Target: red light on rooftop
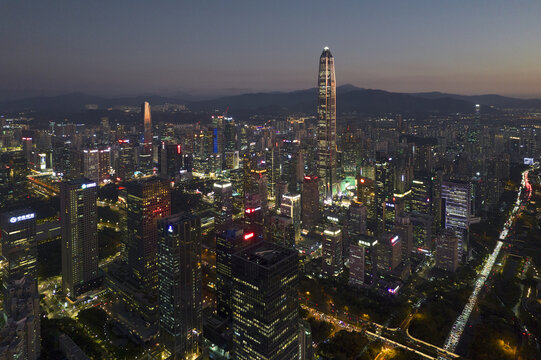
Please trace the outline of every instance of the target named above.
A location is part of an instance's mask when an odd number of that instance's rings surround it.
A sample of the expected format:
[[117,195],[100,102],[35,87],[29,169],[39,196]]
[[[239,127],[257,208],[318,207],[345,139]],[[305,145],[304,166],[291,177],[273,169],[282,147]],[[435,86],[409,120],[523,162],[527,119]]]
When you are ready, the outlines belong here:
[[361,183],[365,183],[365,179],[363,178],[361,178],[360,181]]
[[250,233],[248,233],[244,235],[244,239],[247,240],[248,240],[254,237],[254,233],[252,232]]

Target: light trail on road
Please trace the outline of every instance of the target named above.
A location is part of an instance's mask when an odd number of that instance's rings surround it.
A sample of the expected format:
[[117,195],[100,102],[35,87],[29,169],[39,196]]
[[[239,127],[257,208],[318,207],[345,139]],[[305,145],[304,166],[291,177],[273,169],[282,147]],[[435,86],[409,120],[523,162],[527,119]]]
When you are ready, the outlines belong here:
[[528,181],[528,171],[522,172],[522,178],[521,187],[517,195],[517,199],[515,205],[500,234],[499,239],[493,251],[485,263],[482,270],[479,274],[475,284],[474,289],[467,302],[463,310],[456,320],[444,344],[444,349],[453,352],[455,351],[470,316],[477,303],[478,297],[484,285],[487,278],[490,273],[503,245],[502,240],[505,240],[513,223],[513,220],[521,207],[522,203],[521,199],[523,190],[524,188],[528,193],[528,201],[531,195],[531,186]]
[[[373,332],[339,319],[333,316],[326,314],[308,306],[301,304],[301,307],[307,310],[312,314],[332,324],[336,327],[350,331],[361,332],[366,334],[370,338],[380,340],[395,347],[399,347],[406,350],[416,353],[426,359],[435,360],[439,358],[430,355],[404,344],[389,338],[380,334],[381,330],[385,330],[395,332],[399,329],[389,329],[377,323],[371,322],[369,324],[378,328],[378,332]],[[445,353],[445,357],[441,357],[444,359],[451,358],[458,358],[459,356],[451,352],[437,346],[419,340],[409,336],[410,340],[419,345],[425,346],[438,353]]]

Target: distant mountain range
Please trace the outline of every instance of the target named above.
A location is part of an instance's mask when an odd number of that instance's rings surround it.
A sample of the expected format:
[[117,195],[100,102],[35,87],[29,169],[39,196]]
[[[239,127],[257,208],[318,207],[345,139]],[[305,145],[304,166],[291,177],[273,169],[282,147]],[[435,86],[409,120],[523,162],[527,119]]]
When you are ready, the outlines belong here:
[[[106,98],[77,93],[47,97],[43,96],[0,102],[0,113],[10,113],[28,110],[41,111],[76,111],[84,109],[86,104],[95,104],[102,108],[119,105],[140,105],[144,100],[156,105],[167,103],[185,104],[194,111],[223,111],[227,109],[234,116],[247,116],[253,114],[280,115],[291,113],[315,114],[317,99],[317,88],[288,92],[251,93],[239,95],[220,97],[211,100],[193,101],[156,95],[118,98]],[[436,92],[416,93],[399,93],[370,89],[364,89],[347,84],[337,88],[337,109],[339,113],[356,113],[362,115],[374,115],[388,113],[415,113],[436,114],[473,113],[475,104],[482,104],[482,112],[494,112],[504,108],[527,109],[541,109],[541,99],[522,99],[493,95],[481,95],[469,96]]]

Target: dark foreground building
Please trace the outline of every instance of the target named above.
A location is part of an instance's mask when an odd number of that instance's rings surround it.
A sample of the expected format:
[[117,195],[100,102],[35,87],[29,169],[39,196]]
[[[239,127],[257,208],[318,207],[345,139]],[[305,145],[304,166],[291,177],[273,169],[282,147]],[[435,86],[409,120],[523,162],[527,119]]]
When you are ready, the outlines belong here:
[[201,224],[199,218],[191,215],[177,214],[163,219],[159,224],[160,237],[158,246],[159,260],[159,295],[160,333],[161,343],[170,355],[169,359],[199,359],[202,355],[203,330],[202,315],[202,279],[201,256]]
[[296,251],[273,243],[261,242],[232,255],[233,297],[232,301],[233,317],[233,338],[235,358],[239,360],[289,360],[298,358],[298,257]]

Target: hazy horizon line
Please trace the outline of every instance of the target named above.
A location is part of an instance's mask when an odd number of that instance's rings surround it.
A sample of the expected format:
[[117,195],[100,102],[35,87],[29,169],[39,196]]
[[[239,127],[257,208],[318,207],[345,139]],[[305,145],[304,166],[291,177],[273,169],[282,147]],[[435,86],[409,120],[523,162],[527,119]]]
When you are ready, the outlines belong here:
[[[175,98],[179,100],[193,101],[210,100],[221,97],[234,96],[259,93],[288,93],[307,90],[316,88],[316,86],[310,87],[291,89],[267,89],[231,88],[211,90],[155,90],[136,92],[123,91],[83,90],[55,90],[33,89],[18,90],[0,89],[0,101],[5,102],[22,100],[37,97],[52,97],[63,96],[73,94],[80,94],[108,99],[131,97],[157,96]],[[475,93],[447,91],[443,90],[435,90],[397,91],[380,88],[359,86],[351,83],[345,83],[337,87],[348,86],[353,86],[360,89],[369,90],[378,90],[393,93],[411,94],[426,93],[439,93],[466,96],[472,96],[495,95],[526,100],[529,99],[541,99],[541,93],[537,94],[523,94],[509,93],[487,92]]]

